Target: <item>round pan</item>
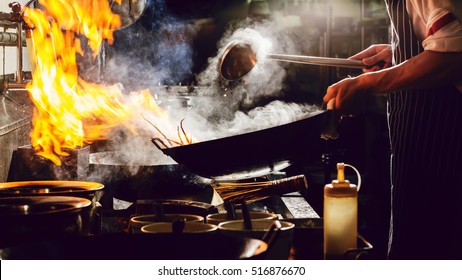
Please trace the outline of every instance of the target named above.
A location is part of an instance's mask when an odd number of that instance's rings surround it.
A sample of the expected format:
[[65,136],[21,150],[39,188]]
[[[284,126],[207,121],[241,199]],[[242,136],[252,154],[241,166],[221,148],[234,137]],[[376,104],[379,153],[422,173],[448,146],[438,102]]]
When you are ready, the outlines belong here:
[[30,260],[37,259],[98,260],[139,260],[143,259],[154,260],[189,260],[238,259],[261,258],[268,248],[266,242],[256,239],[219,235],[192,235],[188,234],[180,235],[162,235],[148,234],[130,235],[117,233],[97,236],[65,238],[36,242],[5,248],[2,252],[2,259],[26,259]]
[[167,155],[187,169],[200,176],[217,180],[237,180],[262,176],[289,166],[296,160],[305,160],[320,156],[319,149],[321,142],[321,134],[325,128],[332,110],[328,110],[290,123],[248,133],[207,141],[169,148],[160,146],[153,138],[153,143]]

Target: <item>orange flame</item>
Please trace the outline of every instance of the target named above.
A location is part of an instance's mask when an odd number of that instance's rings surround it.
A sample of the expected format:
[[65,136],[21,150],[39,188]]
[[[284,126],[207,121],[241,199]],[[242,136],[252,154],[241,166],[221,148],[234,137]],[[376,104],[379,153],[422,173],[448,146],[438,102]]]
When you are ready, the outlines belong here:
[[33,80],[27,87],[32,100],[35,105],[33,117],[33,130],[31,134],[32,145],[39,155],[49,159],[58,165],[62,164],[59,156],[67,156],[66,148],[73,149],[95,140],[107,138],[111,129],[130,119],[135,114],[139,114],[141,107],[157,117],[165,118],[164,114],[157,105],[152,95],[147,90],[126,97],[117,86],[109,86],[86,82],[79,76],[76,58],[83,53],[79,36],[83,34],[88,40],[88,44],[92,51],[93,57],[97,55],[103,41],[113,42],[113,30],[119,28],[121,23],[120,17],[112,13],[107,0],[39,0],[43,9],[25,9],[26,21],[31,28],[31,36],[33,48],[31,60],[33,65]]

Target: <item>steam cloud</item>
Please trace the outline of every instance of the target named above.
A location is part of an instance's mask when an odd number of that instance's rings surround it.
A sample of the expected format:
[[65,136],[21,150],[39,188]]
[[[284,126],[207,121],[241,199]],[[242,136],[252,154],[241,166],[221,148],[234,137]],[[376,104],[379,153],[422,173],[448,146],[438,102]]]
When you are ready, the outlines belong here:
[[[205,141],[271,127],[291,122],[307,114],[313,114],[319,111],[318,106],[283,102],[277,98],[283,94],[286,71],[278,62],[264,59],[265,53],[289,53],[296,54],[301,52],[298,46],[307,44],[293,41],[294,35],[279,23],[277,14],[273,19],[263,22],[253,22],[246,20],[232,23],[218,44],[217,56],[209,58],[208,65],[204,71],[196,75],[197,86],[194,95],[190,97],[190,108],[186,109],[178,103],[167,104],[171,124],[178,125],[183,118],[185,131],[194,136],[196,141]],[[150,28],[144,28],[137,22],[131,31],[124,30],[123,35],[116,34],[115,49],[123,49],[122,55],[116,55],[105,62],[104,76],[106,81],[121,82],[129,91],[148,87],[155,96],[165,96],[159,87],[159,83],[175,84],[179,81],[192,76],[193,54],[192,40],[191,36],[196,32],[193,25],[167,14],[161,0],[155,0],[157,6],[149,17],[152,22]],[[135,165],[152,163],[156,164],[171,163],[171,159],[162,154],[149,140],[157,132],[141,117],[133,122],[138,124],[140,135],[131,137],[117,131],[114,135],[115,150],[120,151],[124,162]],[[229,86],[220,79],[218,68],[219,60],[227,45],[235,41],[249,43],[257,54],[258,63],[245,79],[245,83]],[[262,99],[270,101],[265,103]]]

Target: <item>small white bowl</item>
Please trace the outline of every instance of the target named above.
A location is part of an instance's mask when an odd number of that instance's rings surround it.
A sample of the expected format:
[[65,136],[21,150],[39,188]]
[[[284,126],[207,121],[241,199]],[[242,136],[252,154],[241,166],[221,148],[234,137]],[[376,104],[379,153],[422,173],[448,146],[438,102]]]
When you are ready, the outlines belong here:
[[[153,214],[151,215],[144,215],[132,217],[130,220],[130,229],[132,233],[141,233],[141,228],[146,225],[158,222],[156,219],[158,216]],[[198,215],[188,214],[165,214],[162,222],[172,222],[176,220],[184,220],[186,224],[192,222],[197,223],[204,223],[204,217]]]
[[[249,212],[250,218],[252,221],[261,220],[275,220],[279,217],[277,215],[273,213],[261,212]],[[216,214],[211,214],[207,215],[206,220],[207,223],[209,223],[217,225],[223,222],[228,221],[232,221],[227,217],[227,213],[214,213]],[[243,220],[243,216],[242,213],[236,213],[236,219],[234,220]]]
[[[141,232],[148,234],[173,234],[173,222],[159,222],[157,223],[152,223],[141,227]],[[200,223],[185,223],[184,228],[181,234],[199,234],[212,233],[216,231],[218,227],[216,225]]]

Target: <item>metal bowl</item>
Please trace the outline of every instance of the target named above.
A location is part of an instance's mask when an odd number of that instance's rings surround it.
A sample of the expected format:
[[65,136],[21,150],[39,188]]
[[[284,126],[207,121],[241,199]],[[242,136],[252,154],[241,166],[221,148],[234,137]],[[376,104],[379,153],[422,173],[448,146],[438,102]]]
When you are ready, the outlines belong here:
[[85,220],[91,210],[91,201],[85,198],[65,196],[23,196],[19,197],[0,197],[0,224],[2,224],[2,229],[0,232],[0,246],[2,247],[28,241],[64,236],[79,235],[87,235],[88,233],[85,224]]

